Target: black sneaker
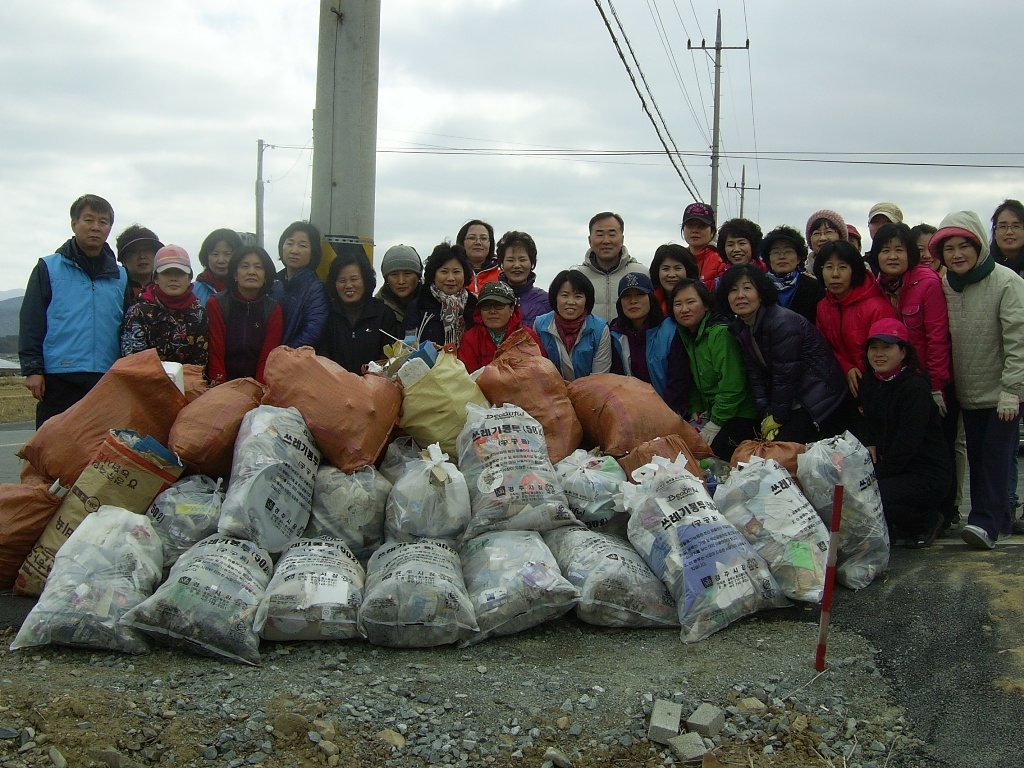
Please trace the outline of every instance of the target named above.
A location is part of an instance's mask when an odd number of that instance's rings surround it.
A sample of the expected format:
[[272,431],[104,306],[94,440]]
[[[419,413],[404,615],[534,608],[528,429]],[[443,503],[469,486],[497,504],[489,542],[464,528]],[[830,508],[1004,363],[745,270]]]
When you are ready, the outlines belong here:
[[1024,518],[1013,521],[1011,530],[1013,534],[1018,535],[1024,535]]
[[929,531],[906,537],[904,547],[908,549],[920,549],[930,547],[939,533],[943,524],[942,521]]

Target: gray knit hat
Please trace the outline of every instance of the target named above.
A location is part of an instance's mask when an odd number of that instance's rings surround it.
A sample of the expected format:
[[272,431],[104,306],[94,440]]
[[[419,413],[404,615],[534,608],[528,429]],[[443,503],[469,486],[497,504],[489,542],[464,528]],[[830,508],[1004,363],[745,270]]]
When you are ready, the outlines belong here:
[[382,259],[380,267],[382,276],[386,278],[391,272],[402,270],[412,271],[422,278],[423,267],[421,258],[414,248],[400,243],[388,249]]

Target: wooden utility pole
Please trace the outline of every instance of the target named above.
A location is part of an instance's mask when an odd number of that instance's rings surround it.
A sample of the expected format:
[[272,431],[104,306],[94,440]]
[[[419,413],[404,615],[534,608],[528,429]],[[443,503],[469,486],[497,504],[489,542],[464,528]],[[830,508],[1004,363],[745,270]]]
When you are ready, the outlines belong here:
[[258,149],[257,172],[256,187],[255,191],[256,197],[256,244],[261,247],[264,247],[264,232],[265,228],[264,213],[264,198],[265,194],[263,174],[263,156],[266,145],[263,139],[258,139]]
[[[750,43],[749,38],[744,46],[727,47],[722,45],[721,24],[721,13],[719,9],[717,17],[714,65],[714,100],[713,133],[711,152],[711,193],[710,206],[717,216],[719,165],[720,130],[720,91],[721,69],[721,51],[726,50],[749,50]],[[707,51],[706,41],[702,40],[700,46],[693,46],[688,39],[687,44],[688,49],[697,49]]]
[[335,251],[359,247],[372,256],[374,220],[380,22],[381,0],[321,0],[315,112],[312,183],[311,222],[319,228],[327,240],[320,271],[323,278]]

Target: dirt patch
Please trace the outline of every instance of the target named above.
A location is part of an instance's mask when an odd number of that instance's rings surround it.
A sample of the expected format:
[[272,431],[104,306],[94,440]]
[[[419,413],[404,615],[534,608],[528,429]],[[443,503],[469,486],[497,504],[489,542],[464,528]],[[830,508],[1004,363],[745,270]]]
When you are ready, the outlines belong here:
[[25,378],[18,376],[11,376],[7,377],[0,377],[0,423],[9,423],[27,421],[34,421],[35,415],[36,402],[29,391],[25,386]]

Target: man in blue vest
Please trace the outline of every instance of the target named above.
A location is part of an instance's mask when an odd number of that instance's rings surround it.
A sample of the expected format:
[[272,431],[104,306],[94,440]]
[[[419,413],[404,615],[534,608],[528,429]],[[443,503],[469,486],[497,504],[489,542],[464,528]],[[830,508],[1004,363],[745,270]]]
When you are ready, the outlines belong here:
[[99,196],[88,194],[77,199],[70,208],[72,237],[53,254],[40,259],[31,273],[20,312],[19,356],[27,387],[37,400],[36,429],[49,418],[66,410],[81,399],[97,382],[119,356],[119,333],[124,314],[127,277],[107,242],[113,224],[114,214],[110,203]]

